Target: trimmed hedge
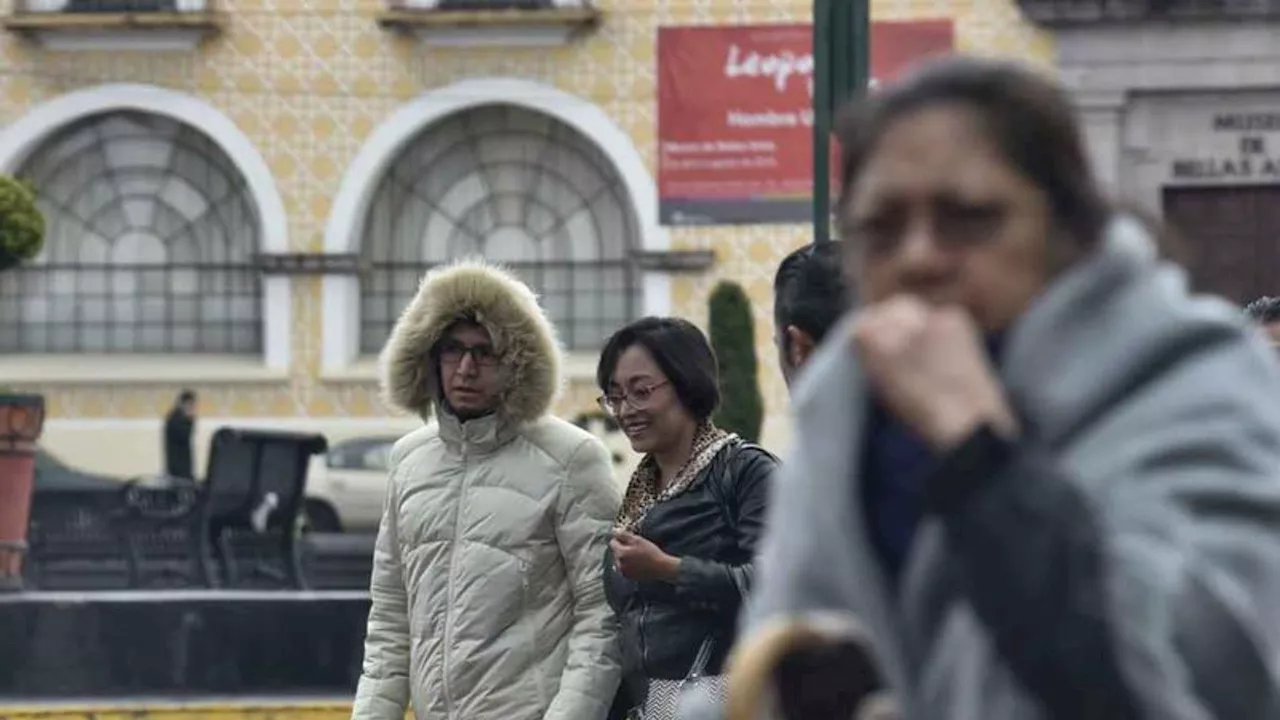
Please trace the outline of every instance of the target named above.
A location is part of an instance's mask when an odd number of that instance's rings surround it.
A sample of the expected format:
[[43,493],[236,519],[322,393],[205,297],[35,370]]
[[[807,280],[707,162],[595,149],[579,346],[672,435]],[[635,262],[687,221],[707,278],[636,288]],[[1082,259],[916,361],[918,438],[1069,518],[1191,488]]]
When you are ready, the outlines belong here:
[[758,362],[755,349],[754,328],[751,302],[741,285],[730,282],[720,282],[712,291],[709,302],[709,318],[710,342],[718,360],[721,404],[714,416],[715,423],[724,430],[736,433],[749,442],[758,442],[763,422],[763,400],[758,381]]

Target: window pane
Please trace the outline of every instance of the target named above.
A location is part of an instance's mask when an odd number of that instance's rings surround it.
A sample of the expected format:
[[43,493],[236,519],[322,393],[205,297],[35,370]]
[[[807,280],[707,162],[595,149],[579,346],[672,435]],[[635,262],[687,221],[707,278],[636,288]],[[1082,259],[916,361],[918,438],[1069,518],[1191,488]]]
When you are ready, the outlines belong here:
[[139,350],[143,352],[163,352],[169,349],[166,343],[166,335],[164,326],[148,325],[144,325],[139,329],[140,345]]
[[177,325],[172,330],[172,351],[178,353],[191,353],[196,351],[197,347],[197,330],[195,326],[191,325]]
[[[108,349],[107,332],[105,326],[86,326],[80,332],[84,350],[91,352],[104,352]],[[67,333],[73,342],[75,338],[75,332],[74,328],[66,328],[71,331]]]
[[48,338],[49,328],[42,324],[24,328],[24,333],[20,336],[25,341],[24,345],[24,349],[29,348],[33,352],[41,353],[49,351]]
[[134,352],[138,350],[136,346],[136,339],[137,329],[130,324],[113,325],[110,330],[110,339],[109,350],[116,352]]

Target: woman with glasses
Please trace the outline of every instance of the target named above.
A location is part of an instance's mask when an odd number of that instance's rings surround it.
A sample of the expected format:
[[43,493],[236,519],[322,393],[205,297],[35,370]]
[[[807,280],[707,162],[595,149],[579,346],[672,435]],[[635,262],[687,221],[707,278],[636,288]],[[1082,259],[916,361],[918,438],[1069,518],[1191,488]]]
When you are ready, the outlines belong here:
[[768,484],[778,461],[768,452],[714,426],[710,418],[719,401],[717,362],[705,336],[695,325],[677,318],[645,318],[619,330],[605,345],[597,371],[601,407],[615,418],[634,449],[644,456],[629,483],[606,558],[605,577],[607,598],[620,619],[624,678],[613,717],[672,718],[677,695],[691,675],[715,689],[721,667],[734,639],[737,614],[752,580],[752,557],[763,526]]

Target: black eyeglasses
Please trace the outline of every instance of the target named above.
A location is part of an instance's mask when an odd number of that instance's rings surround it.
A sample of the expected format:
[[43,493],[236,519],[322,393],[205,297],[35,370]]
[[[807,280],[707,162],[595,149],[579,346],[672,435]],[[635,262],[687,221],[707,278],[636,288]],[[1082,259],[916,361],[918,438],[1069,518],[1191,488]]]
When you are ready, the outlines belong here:
[[479,366],[490,367],[496,365],[498,358],[492,346],[485,344],[471,346],[455,341],[447,340],[441,342],[438,347],[438,357],[442,364],[456,365],[461,363],[465,356],[470,355],[474,364]]
[[602,410],[614,416],[618,415],[624,402],[630,405],[633,409],[640,410],[647,408],[652,399],[654,392],[658,389],[669,384],[669,380],[645,386],[637,386],[625,391],[611,392],[599,397],[597,401]]

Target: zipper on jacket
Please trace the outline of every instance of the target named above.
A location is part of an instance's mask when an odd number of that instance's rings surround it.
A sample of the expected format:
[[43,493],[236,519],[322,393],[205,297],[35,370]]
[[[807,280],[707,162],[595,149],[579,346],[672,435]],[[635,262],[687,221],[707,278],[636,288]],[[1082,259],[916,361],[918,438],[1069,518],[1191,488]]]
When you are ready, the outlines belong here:
[[449,566],[446,590],[447,603],[445,615],[444,640],[444,653],[442,661],[442,686],[445,704],[445,717],[452,717],[454,702],[451,690],[451,680],[450,657],[454,646],[452,636],[456,605],[454,595],[455,581],[457,573],[457,554],[461,545],[460,538],[461,521],[464,501],[469,479],[469,471],[466,447],[464,442],[461,450],[462,464],[462,477],[455,506],[455,520],[449,559]]
[[650,677],[650,663],[648,655],[648,644],[645,637],[647,625],[647,616],[649,608],[649,603],[642,598],[641,601],[641,611],[637,634],[640,647],[641,665],[641,669],[645,677]]

